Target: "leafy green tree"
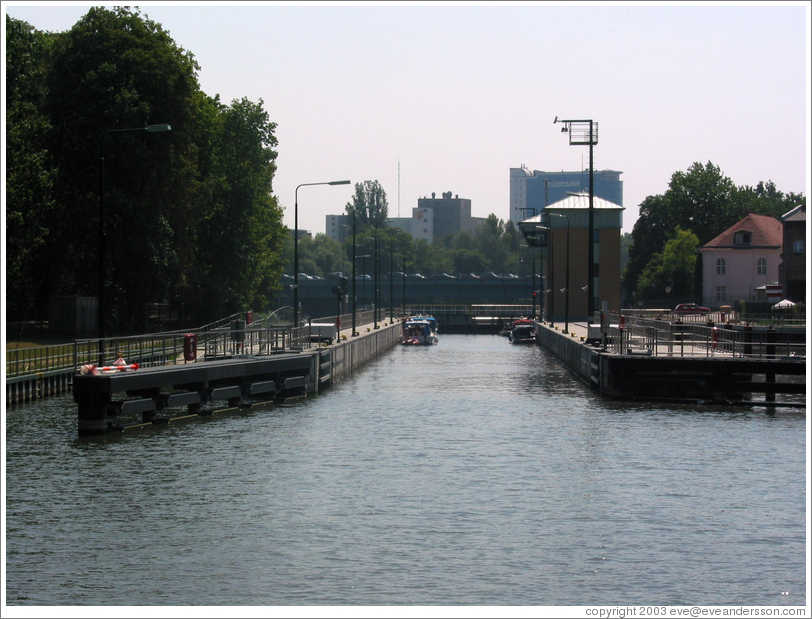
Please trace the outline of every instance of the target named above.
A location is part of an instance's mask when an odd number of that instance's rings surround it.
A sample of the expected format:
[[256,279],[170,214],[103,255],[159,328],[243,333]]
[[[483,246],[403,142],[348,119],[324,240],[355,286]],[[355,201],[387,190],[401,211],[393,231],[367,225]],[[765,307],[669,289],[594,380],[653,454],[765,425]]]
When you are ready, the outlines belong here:
[[221,124],[214,154],[212,203],[200,226],[198,263],[203,265],[204,280],[198,283],[203,290],[203,304],[217,309],[221,315],[251,307],[266,309],[284,266],[283,252],[285,232],[282,222],[282,210],[270,189],[276,166],[276,150],[275,123],[270,122],[261,99],[257,104],[242,98],[221,111]]
[[386,193],[378,181],[366,181],[355,184],[355,193],[351,201],[345,207],[347,215],[356,217],[356,234],[360,234],[371,226],[384,227],[388,214],[388,203]]
[[672,238],[667,241],[662,252],[658,252],[654,254],[644,269],[637,283],[638,299],[663,299],[668,298],[681,299],[692,298],[694,291],[695,274],[699,242],[698,237],[691,231],[683,230],[678,227]]
[[[629,260],[624,271],[622,283],[625,299],[633,294],[643,272],[656,253],[662,253],[665,245],[676,229],[689,230],[696,234],[701,247],[750,213],[779,217],[796,206],[806,202],[802,194],[784,194],[776,189],[772,182],[761,182],[755,187],[736,187],[730,179],[723,175],[719,167],[708,161],[706,165],[695,163],[685,172],[677,172],[672,175],[668,189],[663,195],[648,196],[640,205],[640,215],[634,227],[629,248]],[[644,281],[651,282],[650,272]]]
[[[45,253],[51,267],[52,293],[96,293],[98,251],[100,164],[104,150],[105,182],[105,227],[107,239],[108,298],[121,326],[126,329],[142,327],[144,301],[165,299],[179,279],[177,252],[190,250],[178,244],[174,233],[190,223],[188,191],[193,178],[188,172],[193,151],[193,135],[189,131],[196,110],[197,66],[191,55],[177,47],[162,27],[127,8],[106,9],[94,7],[69,31],[57,36],[48,62],[46,111],[53,127],[47,136],[49,153],[60,165],[54,193],[60,207],[53,219],[54,236]],[[159,123],[172,125],[172,133],[156,134],[133,132],[110,134],[102,145],[107,130],[137,128]]]
[[7,308],[16,319],[44,306],[46,292],[40,275],[43,264],[38,258],[43,246],[51,237],[50,222],[56,208],[53,193],[56,169],[48,151],[45,137],[50,129],[50,123],[43,111],[46,93],[45,80],[47,56],[53,37],[36,31],[28,23],[6,16],[6,254]]

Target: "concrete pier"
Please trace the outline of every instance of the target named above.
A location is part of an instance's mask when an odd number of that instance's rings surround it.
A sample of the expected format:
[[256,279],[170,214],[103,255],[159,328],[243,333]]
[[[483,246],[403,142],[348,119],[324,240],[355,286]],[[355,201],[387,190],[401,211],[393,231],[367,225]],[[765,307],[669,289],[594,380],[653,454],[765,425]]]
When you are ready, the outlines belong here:
[[246,354],[220,360],[154,367],[99,375],[79,374],[74,377],[73,388],[74,400],[78,406],[78,432],[80,436],[97,435],[143,425],[167,423],[180,418],[210,414],[226,408],[244,408],[260,402],[284,401],[289,398],[316,394],[328,385],[340,381],[355,369],[396,344],[402,330],[400,322],[390,325],[379,323],[377,328],[361,327],[357,336],[341,336],[340,341],[322,344],[306,349],[261,356]]
[[[806,394],[805,383],[795,378],[806,375],[806,356],[780,356],[774,353],[763,357],[734,356],[724,351],[713,341],[704,346],[686,345],[676,355],[673,343],[649,344],[650,348],[624,343],[611,350],[589,339],[589,329],[586,323],[570,323],[566,332],[562,329],[562,324],[535,323],[538,344],[555,356],[579,378],[603,396],[619,399],[649,401],[659,400],[791,407],[802,408],[806,403],[776,401],[776,394]],[[616,327],[612,337],[623,337]],[[663,347],[662,351],[652,350],[652,346]],[[791,377],[782,382],[778,377]]]

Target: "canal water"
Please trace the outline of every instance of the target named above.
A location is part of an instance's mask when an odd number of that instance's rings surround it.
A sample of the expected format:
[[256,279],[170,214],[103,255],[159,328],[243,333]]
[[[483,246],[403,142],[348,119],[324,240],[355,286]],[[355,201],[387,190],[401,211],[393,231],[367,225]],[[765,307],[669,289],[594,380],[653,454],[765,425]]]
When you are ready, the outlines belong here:
[[433,347],[403,347],[389,351],[322,395],[290,403],[120,435],[78,439],[75,406],[68,395],[6,411],[6,581],[7,605],[718,605],[802,605],[806,603],[806,414],[798,410],[738,409],[612,402],[596,396],[544,351],[534,346],[514,346],[498,336],[446,335]]

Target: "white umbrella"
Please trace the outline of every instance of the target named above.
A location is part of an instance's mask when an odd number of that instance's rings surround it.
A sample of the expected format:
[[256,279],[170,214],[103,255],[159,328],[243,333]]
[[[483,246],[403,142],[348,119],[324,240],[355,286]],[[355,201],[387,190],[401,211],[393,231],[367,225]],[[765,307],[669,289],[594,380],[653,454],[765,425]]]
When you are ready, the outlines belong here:
[[795,303],[787,299],[785,299],[773,305],[771,309],[775,310],[776,309],[788,309],[796,305]]

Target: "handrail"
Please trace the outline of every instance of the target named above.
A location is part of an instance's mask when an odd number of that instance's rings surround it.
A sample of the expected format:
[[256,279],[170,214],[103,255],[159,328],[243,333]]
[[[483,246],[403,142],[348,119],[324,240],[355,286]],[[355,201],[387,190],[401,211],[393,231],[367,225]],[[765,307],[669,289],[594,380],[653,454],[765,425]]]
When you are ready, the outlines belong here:
[[775,330],[770,327],[755,327],[748,325],[716,324],[712,322],[670,321],[638,317],[624,313],[610,314],[607,347],[612,353],[625,354],[645,351],[652,356],[709,357],[738,357],[762,359],[775,359],[785,357],[806,357],[806,340],[799,341],[793,332]]

